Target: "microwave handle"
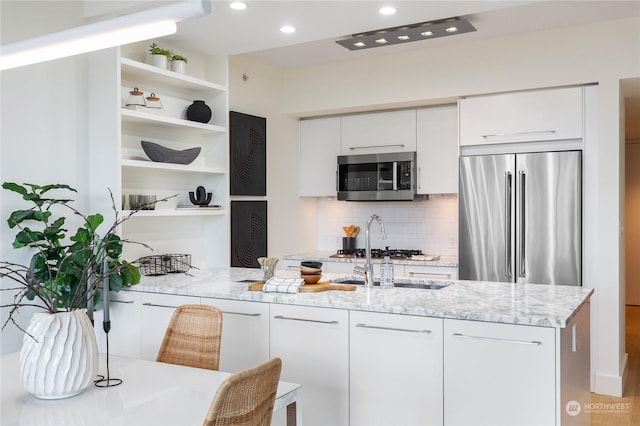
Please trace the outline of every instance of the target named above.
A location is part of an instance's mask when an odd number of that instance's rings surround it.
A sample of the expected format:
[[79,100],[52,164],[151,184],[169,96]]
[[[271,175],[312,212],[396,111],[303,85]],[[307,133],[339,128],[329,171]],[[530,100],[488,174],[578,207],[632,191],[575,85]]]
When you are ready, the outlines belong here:
[[393,162],[393,191],[398,190],[398,175],[397,171],[398,167],[398,163],[397,162]]

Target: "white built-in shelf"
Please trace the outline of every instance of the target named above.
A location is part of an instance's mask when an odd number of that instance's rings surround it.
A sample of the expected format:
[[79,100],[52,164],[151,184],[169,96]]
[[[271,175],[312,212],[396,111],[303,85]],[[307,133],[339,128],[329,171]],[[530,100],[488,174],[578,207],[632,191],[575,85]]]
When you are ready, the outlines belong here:
[[214,92],[222,93],[228,91],[226,86],[167,70],[126,58],[121,58],[121,67],[122,77],[124,80],[145,82],[145,84],[154,85],[161,87],[172,87],[183,91],[187,91],[193,93],[200,93],[204,90],[210,92]]
[[121,159],[121,167],[148,169],[170,171],[186,172],[204,174],[224,174],[228,171],[226,168],[206,167],[187,165],[168,163],[156,162],[139,160]]
[[[226,213],[224,209],[206,209],[203,208],[199,209],[168,209],[146,210],[141,210],[134,214],[131,218],[164,217],[205,216],[222,216]],[[122,210],[121,213],[125,218],[127,216],[133,211],[129,210]]]
[[121,108],[121,117],[123,123],[142,124],[146,124],[153,123],[155,126],[176,129],[174,128],[179,127],[187,131],[194,131],[199,133],[218,134],[223,134],[226,132],[226,128],[222,126],[208,124],[167,116],[139,111],[131,110],[125,108]]

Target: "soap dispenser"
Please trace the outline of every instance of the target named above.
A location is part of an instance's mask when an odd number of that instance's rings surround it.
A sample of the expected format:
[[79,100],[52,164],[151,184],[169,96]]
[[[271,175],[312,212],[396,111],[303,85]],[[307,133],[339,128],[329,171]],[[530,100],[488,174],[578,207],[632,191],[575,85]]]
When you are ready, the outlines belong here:
[[389,253],[389,248],[387,245],[384,255],[384,259],[380,271],[380,287],[384,289],[387,288],[394,288],[394,266],[392,262],[391,264]]

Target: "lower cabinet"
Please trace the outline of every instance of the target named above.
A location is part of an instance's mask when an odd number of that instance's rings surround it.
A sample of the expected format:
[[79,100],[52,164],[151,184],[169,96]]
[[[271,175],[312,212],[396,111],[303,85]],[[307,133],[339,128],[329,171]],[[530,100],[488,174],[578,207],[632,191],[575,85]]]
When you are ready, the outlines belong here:
[[556,329],[550,328],[456,320],[444,320],[444,421],[446,425],[509,425],[556,425]]
[[[108,342],[110,354],[134,358],[140,358],[140,314],[141,308],[140,293],[129,291],[123,291],[121,292],[110,292],[110,304],[109,314],[111,326],[108,335],[109,342]],[[94,313],[94,326],[99,352],[103,353],[107,353],[107,336],[104,331],[103,324],[103,311],[100,309]]]
[[166,294],[146,293],[140,293],[141,302],[140,323],[140,359],[155,360],[159,350],[166,330],[173,313],[178,306],[184,304],[200,304],[200,298],[196,297]]
[[223,311],[223,319],[220,362],[219,370],[226,372],[236,372],[256,365],[270,358],[269,353],[269,304],[265,303],[220,299],[201,298],[201,303],[214,306]]
[[288,305],[272,304],[270,308],[270,355],[280,357],[283,361],[281,380],[301,384],[303,388],[304,399],[302,412],[304,425],[338,426],[349,424],[349,311],[345,310]]
[[443,362],[442,341],[443,319],[379,313],[351,311],[350,316],[350,425],[443,425],[443,375],[442,366]]

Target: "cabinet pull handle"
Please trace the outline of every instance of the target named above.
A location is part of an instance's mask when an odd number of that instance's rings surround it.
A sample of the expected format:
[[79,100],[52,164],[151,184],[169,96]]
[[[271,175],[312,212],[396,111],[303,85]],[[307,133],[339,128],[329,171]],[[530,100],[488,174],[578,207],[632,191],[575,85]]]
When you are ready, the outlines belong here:
[[541,131],[518,132],[512,133],[500,133],[494,134],[482,135],[482,138],[488,139],[489,138],[499,137],[518,136],[523,136],[541,134],[555,134],[557,130],[543,130]]
[[287,320],[300,321],[317,323],[328,324],[337,324],[340,322],[333,320],[334,321],[329,321],[317,320],[300,318],[290,317],[286,317],[281,315],[277,315],[272,318],[276,319],[280,319]]
[[452,277],[452,273],[446,273],[428,272],[410,271],[408,272],[410,276],[431,276],[446,277],[450,278]]
[[511,219],[511,215],[512,181],[512,173],[509,171],[505,171],[505,273],[506,277],[511,278],[512,274],[511,266],[512,262],[511,255],[511,242],[512,238],[511,233],[512,228]]
[[526,171],[520,171],[521,194],[520,197],[520,215],[519,219],[520,221],[520,256],[519,261],[520,265],[519,277],[527,277],[526,266],[526,235],[525,237],[526,229]]
[[397,147],[404,148],[406,144],[384,144],[382,145],[360,146],[353,147],[349,147],[350,150],[367,149],[373,148],[390,147]]
[[121,300],[110,300],[110,302],[116,303],[131,304],[135,303],[135,301],[131,300],[125,300],[127,301]]
[[411,329],[395,328],[389,327],[373,326],[361,323],[355,325],[355,327],[383,330],[394,331],[406,332],[426,334],[431,334],[432,332],[431,330],[423,329],[425,330],[415,329]]
[[159,304],[155,304],[148,302],[142,303],[143,306],[158,307],[169,308],[176,309],[177,307],[178,306],[165,305]]
[[539,341],[526,341],[506,339],[495,338],[478,336],[466,335],[459,333],[453,333],[452,336],[457,338],[464,339],[476,340],[491,341],[506,343],[520,344],[527,345],[534,345],[539,346],[543,343]]
[[258,317],[262,315],[259,313],[246,313],[240,312],[226,311],[222,311],[224,315],[225,314],[239,315],[243,316]]

